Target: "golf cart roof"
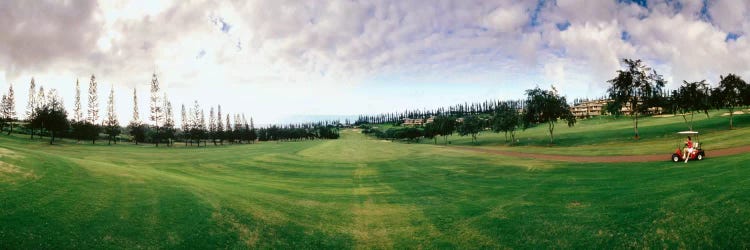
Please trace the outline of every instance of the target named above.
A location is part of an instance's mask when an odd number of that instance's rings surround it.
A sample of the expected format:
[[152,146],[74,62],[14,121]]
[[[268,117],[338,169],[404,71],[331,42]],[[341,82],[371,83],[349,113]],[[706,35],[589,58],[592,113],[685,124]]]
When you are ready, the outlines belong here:
[[694,131],[682,131],[678,132],[678,134],[697,134],[700,132]]

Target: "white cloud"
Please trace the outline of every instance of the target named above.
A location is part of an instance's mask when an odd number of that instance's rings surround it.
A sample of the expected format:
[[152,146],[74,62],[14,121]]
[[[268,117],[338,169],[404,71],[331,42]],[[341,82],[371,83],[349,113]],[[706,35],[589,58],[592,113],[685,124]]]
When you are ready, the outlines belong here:
[[[297,112],[313,114],[382,112],[379,108],[422,103],[426,106],[440,105],[440,101],[466,95],[446,96],[459,91],[442,91],[448,86],[481,91],[487,98],[521,94],[524,88],[554,84],[569,97],[598,96],[605,88],[605,81],[613,77],[623,57],[642,58],[674,81],[707,79],[711,81],[728,72],[747,74],[750,55],[748,4],[740,1],[711,1],[708,7],[710,21],[703,17],[703,0],[650,1],[648,9],[635,4],[606,1],[556,0],[537,7],[537,1],[434,1],[430,2],[385,0],[365,2],[348,1],[286,2],[260,0],[235,2],[201,1],[188,3],[164,1],[46,2],[0,2],[0,25],[8,28],[0,34],[0,60],[5,66],[0,71],[6,80],[15,83],[17,96],[24,96],[29,78],[34,75],[45,86],[58,88],[65,99],[72,99],[73,82],[77,77],[87,84],[89,75],[96,74],[104,94],[111,83],[116,87],[121,121],[130,117],[130,88],[137,87],[144,104],[151,73],[155,71],[176,105],[198,99],[204,106],[222,104],[225,112],[246,112],[266,123]],[[378,89],[377,83],[419,87],[419,97],[409,101],[377,98],[357,89]],[[736,40],[724,41],[729,32],[741,35]]]

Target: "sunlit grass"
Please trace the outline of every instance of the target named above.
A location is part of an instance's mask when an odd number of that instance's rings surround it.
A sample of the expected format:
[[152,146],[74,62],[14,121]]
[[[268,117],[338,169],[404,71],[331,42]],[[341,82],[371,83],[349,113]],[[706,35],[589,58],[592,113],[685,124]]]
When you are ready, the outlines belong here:
[[5,248],[413,248],[591,248],[673,248],[686,247],[709,248],[750,248],[750,192],[749,169],[745,166],[750,154],[679,164],[668,162],[604,164],[583,164],[530,160],[485,154],[423,144],[390,143],[368,137],[347,129],[340,140],[295,142],[196,148],[172,148],[126,145],[75,145],[70,142],[49,146],[43,141],[32,141],[23,136],[0,136],[0,244]]

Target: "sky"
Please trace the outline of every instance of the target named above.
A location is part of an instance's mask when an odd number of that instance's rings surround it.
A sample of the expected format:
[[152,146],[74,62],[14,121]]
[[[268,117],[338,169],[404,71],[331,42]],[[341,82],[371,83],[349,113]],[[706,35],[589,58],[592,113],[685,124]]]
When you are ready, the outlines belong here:
[[149,88],[152,74],[156,73],[173,106],[179,124],[181,103],[191,107],[196,99],[208,115],[209,108],[220,104],[224,113],[243,113],[259,124],[297,121],[303,117],[368,114],[438,107],[473,101],[522,98],[525,89],[554,86],[569,99],[602,97],[605,93],[608,80],[614,78],[623,58],[639,58],[665,76],[669,88],[675,88],[685,81],[706,80],[715,86],[722,74],[734,73],[750,79],[750,43],[747,38],[750,28],[750,2],[741,0],[656,0],[652,1],[596,0],[497,1],[461,0],[286,1],[282,0],[252,1],[0,1],[0,89],[4,94],[11,83],[15,88],[17,113],[24,118],[30,79],[34,77],[37,85],[58,90],[71,114],[76,80],[81,81],[82,105],[86,107],[89,78],[95,74],[98,84],[100,116],[106,112],[106,99],[111,87],[115,89],[116,109],[121,123],[126,124],[132,117],[132,88],[138,93],[141,120],[147,119]]

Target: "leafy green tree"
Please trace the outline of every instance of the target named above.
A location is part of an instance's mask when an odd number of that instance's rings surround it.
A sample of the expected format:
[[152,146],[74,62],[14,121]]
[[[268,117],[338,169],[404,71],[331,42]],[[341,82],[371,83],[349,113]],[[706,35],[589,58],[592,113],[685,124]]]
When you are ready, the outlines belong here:
[[551,144],[554,140],[554,129],[556,121],[559,119],[565,120],[570,128],[576,123],[575,117],[570,110],[570,106],[566,103],[566,98],[558,95],[557,91],[553,86],[552,90],[543,90],[537,87],[537,88],[526,90],[527,99],[524,106],[523,123],[523,128],[526,129],[536,124],[547,123]]
[[611,85],[607,91],[612,101],[612,108],[619,106],[628,106],[633,117],[635,138],[639,139],[638,126],[638,115],[644,113],[653,103],[654,98],[658,98],[666,82],[662,77],[650,68],[643,64],[641,60],[623,59],[626,69],[618,70],[615,78],[608,81]]
[[[676,103],[676,111],[680,112],[685,122],[688,126],[689,130],[693,130],[693,125],[694,113],[700,111],[704,113],[708,118],[709,116],[708,110],[711,108],[710,93],[710,87],[704,80],[697,82],[691,82],[683,81],[683,85],[679,89],[672,97],[672,101]],[[690,120],[687,119],[688,112],[690,115]]]
[[436,135],[443,136],[444,140],[444,144],[447,145],[447,137],[455,132],[456,128],[456,119],[450,116],[440,115],[433,118],[433,123],[435,123]]
[[519,115],[517,110],[506,103],[504,103],[499,106],[494,115],[492,121],[492,130],[497,133],[502,131],[505,135],[505,141],[508,142],[508,135],[510,132],[511,138],[511,142],[515,142],[515,131],[520,127],[521,123],[521,116]]
[[465,117],[464,117],[463,121],[458,124],[457,128],[457,132],[462,136],[471,135],[472,142],[476,143],[477,138],[477,134],[481,131],[483,127],[482,122],[478,116],[474,115],[470,115]]
[[57,94],[55,90],[51,90],[48,96],[48,100],[44,102],[44,105],[38,107],[34,113],[34,117],[31,119],[31,123],[50,132],[51,134],[50,144],[52,145],[57,135],[67,130],[69,126],[67,118],[67,113],[64,108],[61,98]]
[[140,142],[141,142],[145,141],[146,137],[146,125],[141,123],[137,123],[131,122],[128,126],[127,128],[132,138],[136,145]]
[[734,129],[733,122],[733,115],[735,110],[744,104],[744,95],[748,88],[747,83],[738,76],[733,74],[729,74],[726,76],[720,76],[721,80],[717,89],[713,92],[717,101],[716,102],[720,105],[716,108],[722,107],[728,110],[730,117],[730,129]]
[[433,139],[435,145],[436,143],[437,145],[437,128],[436,123],[432,122],[425,124],[424,128],[423,135],[426,139]]

